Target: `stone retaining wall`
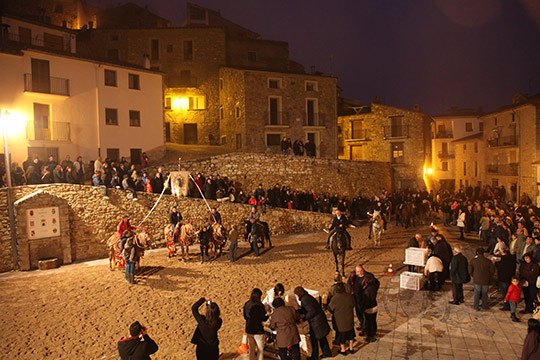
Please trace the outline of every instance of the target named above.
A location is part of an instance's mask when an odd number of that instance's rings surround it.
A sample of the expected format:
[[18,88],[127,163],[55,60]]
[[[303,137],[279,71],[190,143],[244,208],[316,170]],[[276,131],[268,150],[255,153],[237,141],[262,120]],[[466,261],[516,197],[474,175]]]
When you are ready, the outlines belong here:
[[[371,196],[379,194],[382,188],[391,191],[393,182],[393,171],[391,165],[386,162],[363,162],[344,160],[335,160],[319,159],[302,156],[272,155],[249,153],[231,153],[200,160],[181,161],[181,170],[188,171],[194,173],[203,172],[207,175],[218,175],[225,176],[241,185],[241,189],[248,193],[254,191],[261,182],[265,190],[276,184],[289,186],[294,190],[299,190],[334,193],[351,197],[359,194]],[[178,171],[179,167],[177,163],[164,166],[166,171]]]
[[[138,193],[138,201],[132,201],[131,196],[122,190],[108,189],[109,199],[104,199],[101,189],[85,185],[52,184],[48,185],[14,187],[15,201],[39,190],[65,201],[68,206],[71,242],[71,253],[73,261],[104,257],[107,255],[106,239],[116,232],[116,226],[123,214],[129,214],[132,225],[137,225],[146,215],[158,198],[158,194]],[[168,222],[168,216],[172,206],[177,205],[184,218],[192,217],[197,226],[208,220],[208,210],[202,199],[178,198],[165,194],[154,211],[143,225],[158,244],[164,244],[164,229]],[[277,234],[316,231],[328,227],[332,219],[330,215],[283,209],[269,209],[260,219],[269,223],[271,234]],[[0,271],[4,272],[13,269],[11,254],[9,223],[7,213],[6,189],[0,189],[0,239]],[[223,218],[224,225],[228,228],[234,224],[241,226],[249,211],[249,206],[245,205],[209,201],[211,207],[217,207]],[[24,219],[18,219],[18,232],[24,231]]]

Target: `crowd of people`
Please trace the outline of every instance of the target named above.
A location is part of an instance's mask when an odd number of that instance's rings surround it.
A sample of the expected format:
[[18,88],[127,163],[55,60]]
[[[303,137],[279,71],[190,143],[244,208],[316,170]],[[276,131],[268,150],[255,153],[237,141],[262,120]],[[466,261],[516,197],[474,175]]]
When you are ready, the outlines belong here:
[[297,156],[304,156],[304,154],[309,157],[316,157],[316,145],[308,138],[304,144],[303,138],[296,139],[293,143],[290,138],[285,135],[281,141],[280,146],[282,154],[287,155],[291,155],[291,153]]

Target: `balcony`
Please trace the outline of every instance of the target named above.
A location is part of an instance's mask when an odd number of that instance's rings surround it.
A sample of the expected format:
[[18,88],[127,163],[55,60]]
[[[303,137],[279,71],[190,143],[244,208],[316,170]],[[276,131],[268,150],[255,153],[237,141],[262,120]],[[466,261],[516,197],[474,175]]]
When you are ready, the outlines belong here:
[[516,135],[512,135],[510,136],[504,136],[496,138],[489,139],[487,140],[488,146],[489,147],[497,147],[510,146],[508,147],[518,146],[518,136]]
[[449,131],[439,131],[435,133],[433,137],[435,139],[446,139],[453,138],[453,132]]
[[49,40],[47,40],[40,38],[21,36],[19,34],[7,33],[7,41],[14,43],[19,43],[28,46],[39,48],[45,48],[49,50],[54,50],[62,52],[71,52],[71,45],[69,41],[65,41],[61,36],[49,35]]
[[24,83],[26,92],[32,92],[50,94],[68,96],[70,96],[70,88],[68,79],[52,77],[37,77],[27,73],[28,74],[24,74]]
[[290,124],[288,114],[287,112],[271,112],[267,111],[264,113],[265,125],[268,126],[289,126]]
[[368,130],[362,129],[357,129],[352,131],[352,138],[345,140],[349,143],[361,142],[368,141],[370,140],[368,132]]
[[27,132],[27,140],[36,140],[59,141],[71,141],[71,130],[70,123],[66,122],[57,122],[53,121],[48,123],[46,128],[42,127],[36,127],[34,121],[28,121],[26,126]]
[[408,138],[409,136],[409,126],[407,125],[397,125],[395,126],[385,126],[384,129],[384,139],[404,138]]
[[304,121],[303,126],[325,126],[325,115],[327,114],[317,113],[313,113],[309,114],[309,113],[304,115]]
[[441,159],[453,159],[455,158],[455,154],[454,153],[444,152],[440,151],[442,152],[438,152],[438,158]]
[[191,88],[196,88],[199,86],[197,77],[193,76],[172,76],[172,75],[167,77],[167,86],[173,88],[184,88],[182,87]]
[[507,164],[491,164],[487,165],[487,172],[490,174],[494,174],[506,176],[517,176],[518,174],[518,168],[519,164],[517,163],[511,163]]

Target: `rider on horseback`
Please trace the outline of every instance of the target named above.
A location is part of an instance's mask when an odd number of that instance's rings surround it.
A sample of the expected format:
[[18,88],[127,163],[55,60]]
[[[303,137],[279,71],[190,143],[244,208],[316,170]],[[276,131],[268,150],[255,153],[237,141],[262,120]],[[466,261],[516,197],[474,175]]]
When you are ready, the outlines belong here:
[[336,216],[333,220],[327,241],[326,248],[329,249],[330,247],[330,240],[334,234],[338,231],[342,231],[347,237],[348,250],[352,250],[351,243],[351,237],[347,230],[350,225],[350,223],[346,216],[342,212],[339,208],[336,212]]
[[272,245],[269,233],[269,227],[267,222],[260,221],[260,215],[257,211],[257,206],[253,205],[250,213],[245,221],[246,231],[246,238],[251,232],[252,224],[251,220],[255,220],[253,221],[263,227],[266,239],[268,240],[270,248]]
[[123,215],[121,220],[117,226],[118,239],[122,238],[121,237],[124,233],[127,230],[131,231],[136,229],[136,227],[131,225],[129,220],[129,216],[126,214],[127,215]]

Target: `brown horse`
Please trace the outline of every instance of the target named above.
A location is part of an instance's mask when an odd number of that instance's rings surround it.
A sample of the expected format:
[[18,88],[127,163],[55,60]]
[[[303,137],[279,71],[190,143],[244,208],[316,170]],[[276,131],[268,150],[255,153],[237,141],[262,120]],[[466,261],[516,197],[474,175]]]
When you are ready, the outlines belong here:
[[[222,255],[222,249],[226,241],[226,231],[223,225],[217,223],[213,223],[211,227],[212,231],[210,241],[210,248],[212,248],[214,253],[214,257],[217,257]],[[219,249],[219,255],[215,255],[218,251]]]
[[173,228],[172,224],[167,225],[164,230],[164,233],[167,245],[168,251],[168,256],[169,258],[175,255],[176,255],[177,250],[176,245],[179,241],[180,232],[181,232],[182,223],[178,222],[174,228]]
[[[125,262],[122,256],[120,247],[121,243],[121,239],[118,239],[118,235],[114,234],[109,238],[107,242],[109,250],[109,263],[111,272],[115,267],[125,267]],[[143,231],[138,233],[134,235],[134,240],[133,242],[137,252],[138,258],[136,268],[140,268],[140,260],[144,255],[144,250],[146,246],[149,242],[149,236],[145,228]]]
[[181,255],[183,261],[190,260],[189,253],[189,247],[194,243],[196,236],[198,232],[196,232],[194,226],[191,224],[183,224],[180,231],[179,242],[181,249],[182,254]]

